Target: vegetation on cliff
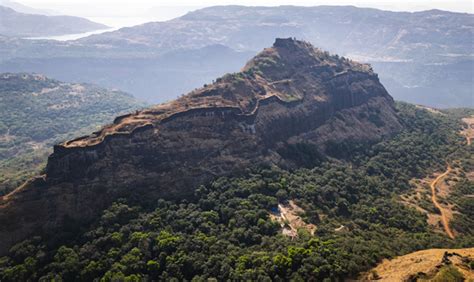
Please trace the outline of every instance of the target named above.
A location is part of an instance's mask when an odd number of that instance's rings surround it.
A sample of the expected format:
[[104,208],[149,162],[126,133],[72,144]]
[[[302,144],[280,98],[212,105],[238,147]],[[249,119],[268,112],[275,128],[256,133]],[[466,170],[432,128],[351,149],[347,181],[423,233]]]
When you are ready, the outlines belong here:
[[144,201],[155,202],[159,199],[175,200],[192,197],[197,188],[223,176],[239,176],[249,169],[256,170],[275,166],[286,169],[309,168],[335,158],[342,160],[349,157],[340,151],[351,152],[352,144],[359,144],[361,148],[391,137],[403,130],[393,100],[370,67],[322,51],[305,42],[290,38],[278,38],[272,47],[264,49],[239,73],[225,75],[212,83],[170,102],[118,117],[112,123],[89,135],[56,145],[42,176],[28,182],[0,200],[0,255],[5,255],[13,245],[38,234],[53,238],[69,226],[88,226],[109,206],[119,199],[140,197]]
[[[11,248],[9,255],[0,259],[0,281],[51,279],[70,281],[90,281],[99,277],[102,281],[178,280],[204,281],[209,278],[221,280],[251,280],[266,281],[284,279],[304,280],[309,276],[319,281],[356,276],[359,272],[367,270],[382,259],[422,249],[439,247],[450,248],[472,246],[474,242],[472,231],[463,229],[463,223],[452,226],[460,233],[455,240],[436,232],[427,224],[425,215],[405,205],[400,201],[399,194],[411,189],[410,179],[443,170],[446,159],[458,158],[465,166],[473,152],[464,145],[465,139],[458,134],[461,125],[457,116],[451,113],[444,115],[434,114],[407,104],[398,104],[398,114],[405,129],[395,137],[372,146],[346,143],[335,144],[333,148],[346,148],[343,159],[328,159],[318,166],[287,171],[274,167],[265,167],[247,172],[244,176],[234,178],[222,177],[196,190],[193,197],[174,201],[159,200],[151,203],[140,197],[121,199],[112,204],[95,223],[88,227],[70,222],[62,233],[53,238],[33,237]],[[281,235],[280,224],[271,220],[270,214],[279,204],[292,200],[305,210],[302,219],[317,226],[316,234],[312,236],[304,230],[300,230],[297,238]],[[460,202],[459,212],[467,216],[467,225],[472,219],[472,198],[467,198],[467,203]],[[453,197],[460,197],[459,193],[470,193],[473,183],[466,177]]]

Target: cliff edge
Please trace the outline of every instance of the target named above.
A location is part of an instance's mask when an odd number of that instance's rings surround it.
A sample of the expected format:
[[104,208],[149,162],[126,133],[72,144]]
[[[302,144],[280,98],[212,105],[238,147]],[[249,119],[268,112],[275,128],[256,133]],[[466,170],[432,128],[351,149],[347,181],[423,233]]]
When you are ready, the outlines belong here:
[[370,66],[334,56],[315,48],[308,43],[292,39],[277,39],[272,47],[265,49],[248,63],[239,73],[228,74],[207,85],[171,102],[116,118],[114,123],[95,133],[54,146],[54,154],[49,157],[45,175],[32,180],[0,200],[0,255],[5,253],[13,244],[33,234],[50,234],[72,223],[86,223],[93,219],[116,198],[137,195],[148,199],[185,197],[191,195],[196,187],[220,176],[240,173],[249,168],[264,165],[275,165],[285,167],[296,167],[305,163],[300,154],[294,154],[295,148],[304,148],[305,159],[323,158],[327,154],[328,144],[347,141],[356,142],[375,142],[402,129],[394,108],[393,101]]

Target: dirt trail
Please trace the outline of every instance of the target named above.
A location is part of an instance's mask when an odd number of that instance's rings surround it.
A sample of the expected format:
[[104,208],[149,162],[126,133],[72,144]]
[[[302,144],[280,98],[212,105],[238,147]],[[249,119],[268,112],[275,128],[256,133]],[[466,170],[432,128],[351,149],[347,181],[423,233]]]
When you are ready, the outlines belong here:
[[433,181],[430,184],[432,195],[431,199],[436,208],[440,211],[441,215],[441,220],[445,231],[448,236],[452,239],[455,237],[452,231],[449,226],[449,220],[447,216],[446,217],[446,212],[444,208],[440,205],[437,199],[436,190],[436,185],[446,176],[451,172],[452,168],[448,165],[446,171],[440,175]]
[[[449,225],[449,220],[448,213],[445,208],[442,207],[438,201],[437,192],[436,188],[439,182],[445,177],[452,172],[451,166],[447,163],[447,168],[445,172],[441,174],[433,180],[430,184],[431,192],[432,194],[431,199],[435,207],[440,211],[441,217],[441,221],[444,229],[447,235],[452,239],[455,237]],[[467,140],[467,146],[471,146],[471,141],[474,137],[474,116],[463,118],[461,121],[468,125],[461,131],[461,135],[465,136]]]

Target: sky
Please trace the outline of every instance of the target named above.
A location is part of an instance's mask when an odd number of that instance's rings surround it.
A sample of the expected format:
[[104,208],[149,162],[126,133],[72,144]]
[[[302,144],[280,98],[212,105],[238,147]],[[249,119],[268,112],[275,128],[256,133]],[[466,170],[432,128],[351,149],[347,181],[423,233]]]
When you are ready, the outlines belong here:
[[16,2],[35,8],[53,10],[57,13],[85,17],[115,27],[119,27],[143,23],[149,21],[157,21],[168,20],[199,8],[216,5],[226,5],[267,6],[290,5],[308,6],[327,5],[352,5],[362,7],[369,7],[397,11],[416,11],[432,9],[439,9],[452,11],[474,13],[474,1],[470,0],[358,0],[315,0],[311,1],[305,0],[202,0],[198,1],[194,0],[16,0]]

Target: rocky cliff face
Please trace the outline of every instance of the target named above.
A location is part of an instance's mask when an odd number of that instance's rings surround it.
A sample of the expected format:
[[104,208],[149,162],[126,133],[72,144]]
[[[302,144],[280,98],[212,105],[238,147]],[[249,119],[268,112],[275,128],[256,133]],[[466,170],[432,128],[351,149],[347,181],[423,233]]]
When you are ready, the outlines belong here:
[[298,166],[301,160],[296,157],[291,148],[302,146],[317,156],[324,155],[329,143],[348,141],[374,141],[397,132],[401,128],[393,106],[393,101],[369,66],[332,56],[313,47],[309,43],[288,39],[277,39],[273,47],[266,49],[249,62],[240,73],[224,75],[215,82],[169,103],[117,118],[114,123],[93,134],[55,146],[54,152],[49,158],[45,175],[26,184],[0,201],[0,253],[4,253],[13,243],[33,233],[50,232],[63,226],[66,221],[86,221],[93,218],[113,200],[123,196],[140,195],[151,200],[161,197],[171,198],[191,195],[196,187],[218,176],[243,172],[246,168],[263,165]]

